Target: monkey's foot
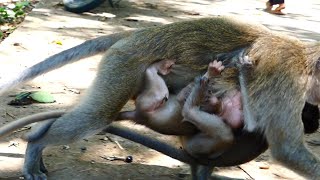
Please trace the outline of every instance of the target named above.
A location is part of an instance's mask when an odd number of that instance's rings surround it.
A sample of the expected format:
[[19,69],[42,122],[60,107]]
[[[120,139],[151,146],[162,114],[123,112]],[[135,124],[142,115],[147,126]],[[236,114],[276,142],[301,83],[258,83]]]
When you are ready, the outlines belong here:
[[26,180],[47,180],[47,176],[41,171],[46,171],[46,169],[42,161],[42,151],[44,148],[43,144],[38,143],[39,141],[37,143],[33,142],[28,142],[28,143],[25,156],[25,160],[23,170],[23,174]]
[[24,173],[24,179],[29,180],[47,180],[47,176],[43,173],[39,172],[37,173]]

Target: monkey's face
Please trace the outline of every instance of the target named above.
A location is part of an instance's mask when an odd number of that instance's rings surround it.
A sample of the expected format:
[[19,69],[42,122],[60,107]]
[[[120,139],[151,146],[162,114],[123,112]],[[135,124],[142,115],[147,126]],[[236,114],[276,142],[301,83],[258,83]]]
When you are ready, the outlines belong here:
[[318,58],[317,63],[316,61],[314,73],[311,78],[311,85],[310,83],[307,96],[307,102],[308,102],[314,105],[319,105],[320,103],[320,58]]

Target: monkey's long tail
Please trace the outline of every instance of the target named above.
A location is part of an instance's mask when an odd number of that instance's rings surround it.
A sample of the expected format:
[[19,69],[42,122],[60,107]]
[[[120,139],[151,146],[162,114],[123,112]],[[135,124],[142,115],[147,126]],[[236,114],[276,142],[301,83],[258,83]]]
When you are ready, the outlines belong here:
[[209,160],[210,159],[205,159],[197,160],[192,157],[184,151],[173,146],[156,139],[151,138],[140,134],[136,132],[132,131],[127,128],[120,126],[119,126],[112,125],[105,129],[105,132],[107,132],[124,138],[143,145],[147,147],[155,150],[168,156],[178,160],[185,163],[192,164],[196,164],[209,165],[211,164]]
[[104,36],[89,40],[88,40],[81,44],[76,46],[49,57],[42,61],[26,69],[13,79],[7,80],[5,82],[1,82],[0,87],[0,94],[11,89],[20,84],[28,81],[40,75],[61,67],[67,64],[75,62],[84,58],[92,56],[105,51],[118,41],[123,38],[131,34],[133,32],[131,31],[128,32],[118,33]]
[[0,138],[12,132],[29,124],[41,121],[47,121],[48,119],[57,118],[61,117],[64,113],[65,115],[65,111],[59,110],[57,111],[45,112],[36,114],[22,118],[0,127]]

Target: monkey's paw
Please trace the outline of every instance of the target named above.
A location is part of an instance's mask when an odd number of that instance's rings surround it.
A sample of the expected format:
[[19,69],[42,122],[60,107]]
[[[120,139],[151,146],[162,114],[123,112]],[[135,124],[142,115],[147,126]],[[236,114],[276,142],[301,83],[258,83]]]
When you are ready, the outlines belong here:
[[47,176],[43,173],[39,172],[40,173],[33,173],[35,174],[28,173],[24,173],[24,179],[29,180],[47,180]]
[[220,74],[222,70],[224,70],[225,67],[223,66],[221,61],[214,60],[214,61],[209,63],[208,70],[207,69],[208,78],[210,78],[214,76],[216,76]]

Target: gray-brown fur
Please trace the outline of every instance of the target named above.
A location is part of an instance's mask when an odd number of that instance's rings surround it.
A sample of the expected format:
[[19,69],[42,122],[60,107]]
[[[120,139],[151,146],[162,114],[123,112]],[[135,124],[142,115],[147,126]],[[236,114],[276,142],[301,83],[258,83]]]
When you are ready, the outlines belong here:
[[[253,76],[248,81],[249,106],[255,114],[258,129],[265,134],[273,155],[280,162],[307,177],[320,178],[320,160],[303,145],[303,129],[301,121],[301,114],[308,89],[308,76],[314,74],[316,61],[320,56],[319,44],[310,47],[296,39],[286,36],[281,36],[273,33],[261,26],[237,22],[223,17],[218,17],[177,23],[142,30],[134,32],[127,37],[115,43],[106,53],[100,64],[97,77],[82,102],[71,111],[55,121],[42,139],[28,144],[25,161],[24,172],[27,179],[35,177],[43,178],[43,174],[39,173],[39,156],[44,148],[48,145],[63,144],[69,143],[100,131],[104,127],[115,119],[118,113],[127,101],[137,93],[142,81],[145,69],[155,61],[163,59],[176,59],[175,67],[165,80],[171,92],[178,92],[195,78],[194,77],[205,71],[207,65],[213,58],[218,53],[231,51],[242,47],[251,46],[247,53],[255,66]],[[232,87],[238,86],[238,74],[230,74],[231,81],[226,82],[223,72],[220,81]]]

